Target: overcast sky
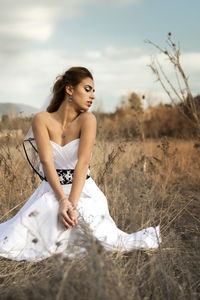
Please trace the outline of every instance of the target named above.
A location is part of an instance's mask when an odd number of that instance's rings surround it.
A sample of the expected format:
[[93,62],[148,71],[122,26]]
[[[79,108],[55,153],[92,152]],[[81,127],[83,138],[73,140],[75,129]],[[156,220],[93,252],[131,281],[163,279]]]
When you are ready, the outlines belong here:
[[66,0],[0,0],[1,7],[0,12],[0,61],[1,65],[0,80],[0,102],[14,102],[32,105],[39,108],[50,91],[56,76],[72,66],[86,66],[93,74],[95,83],[96,97],[93,109],[100,107],[105,111],[114,111],[116,106],[120,103],[121,96],[126,95],[132,91],[147,95],[155,103],[168,100],[159,84],[155,82],[155,79],[148,66],[151,55],[159,52],[144,41],[149,39],[163,47],[168,32],[172,32],[176,40],[180,42],[182,55],[182,62],[194,95],[200,93],[199,83],[200,77],[200,25],[199,20],[200,0]]

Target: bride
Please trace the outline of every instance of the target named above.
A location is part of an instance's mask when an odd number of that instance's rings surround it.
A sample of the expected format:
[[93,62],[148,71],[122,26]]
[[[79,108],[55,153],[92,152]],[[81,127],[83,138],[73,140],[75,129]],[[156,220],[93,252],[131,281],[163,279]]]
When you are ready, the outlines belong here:
[[96,117],[88,111],[95,98],[95,93],[93,77],[90,71],[83,67],[70,67],[63,75],[58,77],[53,87],[53,93],[43,106],[40,112],[33,117],[32,125],[24,140],[23,146],[29,163],[42,180],[42,182],[25,204],[13,218],[0,225],[0,256],[15,260],[38,261],[59,253],[71,257],[85,252],[84,242],[81,238],[85,224],[94,237],[101,243],[106,250],[129,251],[136,249],[156,249],[161,242],[160,227],[150,227],[131,234],[121,231],[110,216],[106,197],[91,178],[89,166],[96,135]]

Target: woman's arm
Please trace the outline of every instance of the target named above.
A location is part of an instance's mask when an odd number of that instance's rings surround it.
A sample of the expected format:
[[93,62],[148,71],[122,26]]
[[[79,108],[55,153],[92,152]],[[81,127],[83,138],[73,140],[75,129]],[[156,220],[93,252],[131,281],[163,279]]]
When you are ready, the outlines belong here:
[[[41,112],[36,114],[33,118],[32,123],[32,128],[37,146],[39,157],[42,164],[43,170],[48,182],[52,188],[58,200],[67,199],[65,194],[60,183],[58,175],[54,166],[53,157],[53,152],[52,147],[49,140],[49,136],[47,128],[45,124],[45,115],[44,117],[45,112]],[[67,213],[67,209],[72,209],[71,205],[65,201],[65,208],[61,202],[62,209],[59,214],[59,218],[65,227],[70,228],[70,224],[75,225]]]
[[85,182],[92,151],[93,148],[96,135],[96,118],[92,113],[88,112],[83,112],[80,117],[81,125],[81,131],[79,147],[78,154],[78,161],[75,168],[72,186],[68,199],[76,206],[78,201]]
[[43,112],[36,114],[33,118],[32,123],[32,127],[35,139],[37,146],[39,157],[42,164],[43,170],[48,181],[54,191],[57,198],[59,199],[65,196],[65,195],[60,184],[58,175],[55,169],[53,159],[53,153],[51,144],[50,144],[48,131],[44,121],[45,117]]

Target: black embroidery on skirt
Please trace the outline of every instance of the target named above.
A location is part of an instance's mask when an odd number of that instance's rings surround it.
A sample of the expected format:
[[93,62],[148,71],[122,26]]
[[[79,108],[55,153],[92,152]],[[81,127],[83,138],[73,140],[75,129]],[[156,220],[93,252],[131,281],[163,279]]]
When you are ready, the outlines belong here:
[[[61,185],[70,184],[72,184],[73,181],[74,169],[56,169]],[[90,178],[90,175],[87,174],[86,179]],[[44,180],[47,181],[47,180],[45,176]]]

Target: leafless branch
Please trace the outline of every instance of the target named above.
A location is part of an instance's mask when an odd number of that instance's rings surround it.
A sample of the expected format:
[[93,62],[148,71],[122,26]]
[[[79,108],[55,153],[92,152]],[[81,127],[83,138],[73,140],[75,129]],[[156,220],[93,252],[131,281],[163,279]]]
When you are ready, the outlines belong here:
[[[153,46],[157,49],[163,54],[165,55],[174,68],[175,76],[175,83],[167,76],[166,72],[160,63],[157,57],[153,56],[151,60],[151,64],[147,65],[149,66],[164,90],[167,94],[171,101],[171,103],[177,105],[177,103],[175,103],[174,96],[179,100],[180,104],[183,104],[186,109],[190,112],[193,117],[193,122],[195,121],[200,128],[200,120],[198,116],[197,108],[188,82],[188,78],[185,73],[181,65],[180,60],[181,53],[180,48],[180,43],[175,43],[172,39],[172,35],[169,31],[166,43],[167,47],[163,48],[148,39],[144,41]],[[184,112],[182,108],[182,111],[185,116],[189,118]],[[187,96],[184,94],[187,93]]]

